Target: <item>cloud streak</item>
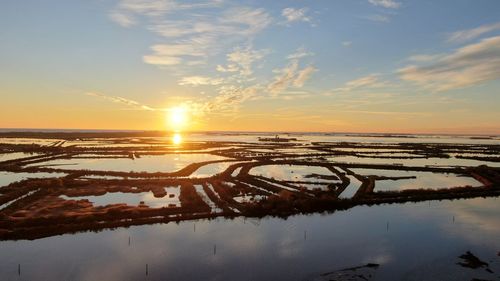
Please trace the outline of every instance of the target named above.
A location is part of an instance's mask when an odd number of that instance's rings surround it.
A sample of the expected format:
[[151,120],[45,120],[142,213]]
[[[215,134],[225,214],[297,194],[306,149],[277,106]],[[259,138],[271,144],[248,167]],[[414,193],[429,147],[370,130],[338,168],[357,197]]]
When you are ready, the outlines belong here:
[[[307,57],[315,55],[311,52],[307,52],[304,48],[299,48],[293,53],[287,56],[286,58],[289,62],[286,66],[280,69],[276,69],[272,72],[276,73],[276,74],[272,82],[268,83],[267,87],[267,91],[274,97],[290,88],[296,88],[294,89],[302,88],[304,85],[310,78],[318,69],[311,65],[305,66],[307,67],[300,68],[300,60]],[[284,98],[286,97],[282,95]]]
[[218,7],[224,2],[220,0],[206,0],[205,2],[193,3],[181,3],[174,0],[121,0],[114,11],[118,13],[122,12],[144,16],[153,17],[157,17],[168,13],[172,13],[176,11],[183,10],[200,9]]
[[398,9],[401,5],[401,3],[393,0],[368,0],[369,3],[375,6],[379,6],[384,8],[393,9]]
[[137,24],[136,20],[132,17],[124,13],[120,13],[115,11],[110,13],[109,16],[112,21],[123,27],[129,27]]
[[357,90],[361,90],[379,88],[391,86],[388,82],[380,80],[379,75],[380,74],[370,74],[366,76],[365,76],[346,82],[342,87],[334,89],[333,92],[349,92]]
[[102,94],[94,92],[86,92],[88,93],[84,93],[89,96],[98,97],[114,103],[125,105],[140,110],[153,111],[157,111],[161,109],[156,109],[140,103],[136,101],[116,96],[109,96]]
[[[287,58],[289,62],[287,66],[280,70],[272,82],[266,81],[262,82],[265,86],[257,82],[254,76],[255,65],[273,51],[269,49],[252,49],[252,38],[270,26],[275,21],[264,8],[247,7],[236,4],[227,4],[221,0],[207,0],[203,2],[192,2],[188,3],[172,0],[121,0],[110,14],[110,18],[120,26],[128,27],[140,24],[158,37],[157,43],[150,47],[150,53],[143,55],[143,62],[164,68],[182,68],[181,73],[189,73],[189,66],[207,63],[229,45],[242,44],[242,46],[234,48],[226,54],[226,64],[216,64],[215,70],[219,73],[218,78],[211,75],[184,75],[177,80],[178,84],[184,86],[206,86],[213,87],[212,92],[199,99],[188,102],[190,107],[204,114],[210,112],[234,112],[245,102],[251,99],[258,99],[276,95],[289,89],[296,90],[303,87],[317,69],[312,65],[300,66],[299,61],[314,54],[301,48]],[[290,8],[282,9],[281,14],[287,23],[310,22],[307,8]],[[98,94],[96,95],[111,101],[142,109],[140,104],[134,101],[126,101],[119,97],[110,97]],[[177,16],[181,11],[190,11],[189,17]],[[300,93],[291,96],[308,96],[308,94]],[[283,93],[282,98],[286,98],[287,93]]]
[[205,102],[202,106],[204,112],[209,113],[225,113],[230,112],[235,113],[239,108],[241,104],[257,95],[259,90],[259,86],[243,87],[228,85],[229,86],[224,86],[219,89],[219,93],[216,97],[209,101]]
[[310,17],[306,16],[306,14],[308,10],[307,8],[296,9],[296,8],[295,8],[290,7],[283,9],[281,14],[285,19],[287,24],[293,23],[296,22],[309,22],[311,21]]
[[388,23],[390,22],[390,18],[387,16],[378,14],[374,14],[376,15],[373,15],[365,17],[365,19],[376,22],[383,23]]
[[458,49],[451,53],[443,56],[435,61],[424,65],[410,65],[398,70],[398,74],[402,80],[412,82],[427,89],[435,91],[445,91],[472,86],[499,79],[500,75],[500,36],[485,38],[480,42],[468,45]]
[[183,61],[183,56],[198,57],[202,57],[204,53],[203,50],[204,47],[191,44],[175,44],[169,45],[163,44],[159,44],[151,47],[153,54],[143,56],[143,60],[145,63],[165,66],[181,64]]
[[[207,0],[203,2],[193,2],[187,3],[170,0],[121,0],[114,10],[110,12],[109,16],[111,20],[123,27],[128,27],[142,23],[147,30],[159,36],[159,42],[151,47],[152,52],[143,56],[143,61],[148,64],[164,67],[184,65],[194,65],[206,63],[207,59],[218,54],[225,45],[248,40],[269,26],[274,19],[262,8],[253,8],[233,5],[232,7],[226,8],[223,0]],[[193,13],[188,17],[178,17],[173,15],[188,11]]]
[[[218,78],[212,78],[204,76],[191,76],[182,78],[179,82],[180,85],[191,85],[195,86],[202,85],[218,86],[213,90],[216,94],[214,97],[203,100],[192,101],[190,105],[196,107],[198,112],[203,112],[203,114],[228,114],[234,117],[245,101],[269,98],[278,98],[286,100],[309,97],[310,93],[303,91],[297,91],[297,89],[302,88],[312,75],[317,69],[311,65],[301,68],[299,66],[300,59],[312,55],[312,54],[301,48],[286,58],[290,62],[283,69],[275,70],[275,72],[280,74],[276,76],[273,81],[264,86],[256,82],[256,78],[252,77],[253,71],[251,67],[253,63],[262,59],[270,50],[254,50],[248,46],[244,48],[239,47],[227,55],[228,64],[225,66],[218,65],[217,70],[223,74],[230,74],[229,76]],[[294,88],[290,92],[288,88]]]
[[411,116],[428,116],[433,115],[429,112],[419,112],[399,111],[380,111],[360,110],[336,110],[336,112],[356,113],[357,114],[377,115],[398,116],[402,116],[406,115]]
[[274,79],[274,81],[269,84],[267,88],[270,93],[275,96],[280,93],[286,90],[290,87],[301,88],[304,84],[311,76],[311,75],[318,70],[312,66],[308,66],[300,70],[299,69],[299,59],[292,59],[288,65],[281,69],[275,70],[278,74]]
[[252,65],[255,62],[261,60],[265,56],[271,52],[267,49],[258,50],[254,50],[249,46],[245,48],[237,48],[232,52],[226,55],[228,63],[226,66],[218,65],[216,70],[220,72],[238,72],[242,76],[249,76],[253,74]]
[[292,82],[293,86],[299,88],[303,87],[306,81],[311,77],[314,72],[318,71],[315,67],[311,66],[308,66],[297,73],[295,80]]
[[178,84],[181,85],[190,85],[194,86],[207,85],[219,85],[223,83],[223,79],[221,78],[214,78],[203,76],[187,76],[189,77],[184,77],[180,80]]
[[450,34],[447,39],[448,42],[457,43],[461,43],[469,41],[477,38],[484,34],[492,32],[496,30],[500,30],[500,22],[496,22],[498,23],[489,24],[480,26],[476,28],[457,31]]

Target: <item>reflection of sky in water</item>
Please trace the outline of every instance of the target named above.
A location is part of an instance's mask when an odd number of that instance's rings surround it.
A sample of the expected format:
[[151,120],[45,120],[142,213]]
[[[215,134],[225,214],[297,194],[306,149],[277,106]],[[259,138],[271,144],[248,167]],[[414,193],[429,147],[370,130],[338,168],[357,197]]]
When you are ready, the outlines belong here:
[[60,173],[22,173],[4,172],[0,172],[0,187],[8,185],[12,183],[30,178],[44,178],[61,177],[66,176],[66,174]]
[[49,161],[41,163],[37,163],[36,165],[63,165],[61,166],[53,166],[53,168],[68,169],[74,170],[79,169],[128,172],[130,171],[143,172],[173,172],[181,169],[192,163],[216,160],[222,160],[228,158],[209,154],[165,154],[167,155],[151,156],[142,156],[133,160],[128,158],[108,159],[64,159]]
[[362,182],[355,177],[351,175],[346,175],[350,180],[350,182],[346,189],[339,195],[339,198],[352,198],[358,190],[362,183]]
[[293,181],[302,181],[325,182],[333,182],[333,180],[327,180],[315,178],[307,178],[304,176],[312,174],[327,175],[331,176],[334,174],[325,167],[312,166],[292,165],[264,165],[255,167],[250,170],[250,174],[255,175],[260,175],[269,178],[273,178],[278,180]]
[[490,162],[468,159],[446,158],[428,158],[400,159],[368,158],[361,158],[353,156],[336,156],[334,157],[325,157],[331,162],[357,163],[376,164],[402,164],[406,166],[415,166],[420,167],[436,165],[439,166],[477,166],[485,164],[489,166],[496,167],[500,167],[500,162]]
[[[469,250],[490,264],[495,273],[500,272],[500,259],[495,255],[500,249],[500,224],[498,217],[500,206],[499,198],[475,199],[356,207],[347,211],[338,211],[332,214],[297,215],[284,220],[278,218],[248,219],[239,218],[232,220],[218,219],[122,228],[95,233],[91,232],[50,237],[33,241],[0,241],[0,272],[3,280],[176,280],[309,280],[322,273],[373,262],[383,263],[373,280],[470,280],[474,278],[493,279],[485,270],[475,271],[456,266],[457,257]],[[61,167],[67,169],[92,169],[120,171],[175,171],[193,162],[222,159],[208,154],[208,159],[198,155],[181,155],[176,161],[176,155],[131,159],[84,159],[62,160],[63,164],[80,163]],[[307,136],[298,138],[314,141],[485,143],[498,144],[499,140],[473,140],[449,137],[438,138],[430,137],[413,139],[405,138],[366,138],[354,136]],[[418,166],[431,165],[457,165],[476,166],[486,162],[460,159],[364,159],[350,158],[359,162],[372,163],[401,163]],[[437,187],[455,185],[472,180],[464,177],[448,177],[438,174],[426,173],[416,180],[418,186],[431,184]],[[179,198],[155,198],[151,192],[133,194],[128,198],[99,197],[103,200],[122,202],[152,202]],[[252,135],[230,136],[201,134],[188,136],[190,140],[257,141],[257,137]],[[291,180],[294,176],[312,173],[331,174],[323,171],[302,170],[292,174],[280,168],[272,170],[265,166],[258,173],[274,173],[273,177]],[[31,176],[42,177],[57,177],[61,174],[19,174],[0,172],[0,186]],[[197,170],[198,174],[211,175],[225,168],[220,163]],[[381,181],[385,184],[398,184],[403,181]],[[149,264],[149,276],[145,278],[145,264]],[[17,272],[17,264],[21,264],[21,278]]]
[[29,153],[15,152],[13,153],[0,153],[0,162],[11,160],[18,159],[35,156],[40,155],[39,153]]
[[220,173],[224,171],[230,166],[236,163],[234,162],[222,162],[220,163],[214,163],[206,165],[203,166],[199,168],[190,175],[191,178],[201,178],[210,177]]
[[411,154],[413,153],[407,153],[399,152],[397,153],[379,153],[375,154],[363,153],[359,153],[359,155],[373,158],[376,157],[421,157],[421,155]]
[[28,138],[0,138],[0,143],[11,144],[38,144],[43,146],[44,145],[50,145],[63,140],[57,139],[48,139]]
[[180,196],[180,188],[168,187],[164,190],[168,193],[163,197],[157,198],[151,191],[145,192],[135,193],[113,192],[109,192],[103,195],[97,196],[86,196],[72,197],[61,195],[60,197],[66,200],[87,200],[93,203],[94,206],[104,206],[114,204],[124,204],[132,206],[138,206],[142,200],[146,206],[153,208],[169,207],[170,203],[180,207],[179,194]]
[[[239,218],[232,220],[218,219],[122,228],[95,233],[84,233],[51,237],[33,241],[0,242],[0,271],[4,280],[18,280],[17,264],[21,263],[22,271],[21,279],[72,280],[205,280],[309,280],[320,274],[338,269],[374,262],[383,263],[373,280],[468,280],[490,276],[484,270],[476,271],[461,268],[455,265],[458,256],[470,250],[483,259],[489,261],[492,269],[497,273],[500,269],[500,262],[495,254],[500,248],[500,232],[497,216],[500,211],[499,199],[474,199],[411,204],[399,204],[367,207],[362,206],[328,215],[317,214],[308,216],[298,215],[284,220],[277,218],[265,218],[261,220]],[[149,277],[145,277],[145,263],[149,265]]]
[[214,213],[218,213],[223,211],[219,208],[217,206],[208,196],[204,190],[202,185],[194,185],[196,192],[203,201],[211,208],[211,212]]
[[[317,166],[287,165],[266,165],[262,166],[258,166],[250,170],[250,174],[255,175],[260,175],[269,178],[273,178],[277,180],[290,181],[296,181],[302,183],[294,183],[293,185],[299,188],[304,188],[308,190],[318,190],[327,191],[328,189],[327,185],[330,183],[340,183],[340,180],[324,179],[314,177],[308,178],[305,176],[313,174],[332,176],[334,174],[326,168]],[[285,189],[289,189],[290,188],[274,183],[270,183]],[[315,184],[320,182],[322,184]],[[310,184],[312,181],[314,184]]]
[[323,154],[328,153],[330,152],[319,151],[311,149],[306,148],[294,147],[284,149],[280,148],[253,149],[248,149],[247,151],[255,153],[277,154],[281,154],[281,153],[290,155],[309,154]]
[[267,196],[261,195],[240,195],[242,196],[237,196],[233,197],[233,201],[234,200],[237,202],[242,203],[257,202],[263,200],[261,199],[267,198]]
[[[475,144],[499,144],[500,142],[498,139],[471,139],[467,137],[453,136],[445,136],[413,135],[417,138],[385,137],[368,137],[360,135],[337,135],[313,134],[292,134],[289,135],[285,134],[278,135],[281,137],[291,137],[310,142],[356,142],[397,143],[452,143]],[[188,134],[189,140],[192,141],[233,141],[248,142],[261,143],[265,144],[265,142],[259,142],[257,137],[275,137],[275,134],[212,134]]]
[[[300,141],[313,142],[360,142],[365,143],[369,142],[378,143],[451,143],[474,144],[500,144],[500,139],[471,139],[467,137],[455,136],[441,136],[419,135],[412,135],[416,138],[386,137],[368,137],[361,135],[335,135],[319,134],[315,133],[311,134],[295,134],[280,134],[279,137],[289,137],[296,138]],[[258,141],[258,137],[275,137],[275,134],[270,134],[260,133],[256,134],[240,133],[212,133],[208,134],[198,133],[185,133],[183,135],[187,141],[224,141],[247,142],[265,144],[267,143]],[[61,140],[55,139],[39,139],[17,138],[0,138],[0,143],[14,143],[27,144],[35,143],[43,145],[48,145]],[[79,141],[68,141],[67,144],[70,145],[74,144],[81,145],[87,144],[94,145],[103,144],[109,146],[115,146],[115,144],[111,144],[105,139],[95,139],[86,143]],[[137,138],[139,140],[158,141],[163,143],[151,145],[155,146],[159,145],[163,146],[171,144],[171,137],[157,137],[153,138],[149,137]],[[142,146],[142,144],[132,144],[132,146]],[[128,146],[124,144],[119,144],[119,146]]]
[[232,177],[234,177],[238,176],[241,171],[242,167],[239,167],[235,169],[231,174]]
[[475,187],[482,186],[482,184],[471,177],[467,177],[449,173],[437,173],[427,172],[409,171],[387,170],[365,169],[351,169],[352,171],[361,175],[372,175],[396,177],[416,176],[416,179],[385,180],[377,180],[375,184],[375,191],[386,191],[424,188],[441,188],[465,186],[471,186]]
[[482,140],[466,138],[457,136],[433,136],[413,135],[417,138],[386,137],[368,137],[360,135],[361,136],[344,136],[340,135],[334,136],[319,135],[317,136],[304,136],[303,139],[305,139],[317,142],[363,142],[386,143],[450,143],[473,144],[497,144],[500,142],[499,140],[487,139]]
[[352,152],[364,153],[371,152],[387,153],[388,152],[409,153],[407,152],[411,150],[405,150],[398,148],[368,148],[358,147],[354,148],[344,147],[346,148],[340,147],[332,147],[331,150],[333,151]]

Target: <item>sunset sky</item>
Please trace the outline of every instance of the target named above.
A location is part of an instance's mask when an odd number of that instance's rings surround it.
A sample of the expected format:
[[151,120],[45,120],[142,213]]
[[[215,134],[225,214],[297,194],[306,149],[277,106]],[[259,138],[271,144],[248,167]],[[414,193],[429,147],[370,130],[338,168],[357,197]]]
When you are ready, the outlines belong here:
[[30,1],[1,1],[0,6],[0,128],[45,128],[170,130],[169,113],[183,111],[183,130],[372,132],[476,133],[500,134],[500,0],[347,0],[241,1],[219,0],[176,1],[172,0],[34,0]]

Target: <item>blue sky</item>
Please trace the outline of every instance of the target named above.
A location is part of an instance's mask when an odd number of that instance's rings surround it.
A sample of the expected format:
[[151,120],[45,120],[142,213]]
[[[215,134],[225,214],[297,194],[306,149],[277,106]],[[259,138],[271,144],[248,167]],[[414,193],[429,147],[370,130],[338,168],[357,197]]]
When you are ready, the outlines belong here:
[[165,129],[165,116],[171,108],[182,106],[189,114],[189,130],[333,131],[483,133],[500,133],[500,81],[500,2],[495,0],[470,1],[378,0],[251,1],[207,0],[194,1],[168,0],[115,0],[48,1],[5,1],[0,4],[0,92],[2,96],[0,127],[143,129]]

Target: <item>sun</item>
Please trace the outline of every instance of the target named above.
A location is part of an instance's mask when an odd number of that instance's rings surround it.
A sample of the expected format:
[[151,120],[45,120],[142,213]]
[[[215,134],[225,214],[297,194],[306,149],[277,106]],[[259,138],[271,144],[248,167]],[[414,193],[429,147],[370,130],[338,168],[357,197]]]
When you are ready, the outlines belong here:
[[186,127],[188,122],[188,112],[186,107],[184,106],[177,106],[169,109],[168,108],[167,115],[168,122],[169,124],[171,129],[175,131],[178,131]]

